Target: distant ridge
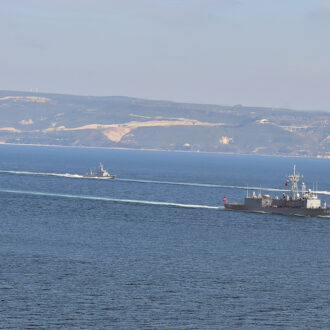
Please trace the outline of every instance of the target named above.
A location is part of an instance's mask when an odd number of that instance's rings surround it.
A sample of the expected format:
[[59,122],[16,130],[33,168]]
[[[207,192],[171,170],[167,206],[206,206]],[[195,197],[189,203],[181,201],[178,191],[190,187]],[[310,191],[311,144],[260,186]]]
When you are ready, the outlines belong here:
[[121,96],[82,96],[59,94],[12,91],[0,91],[0,143],[29,144],[123,148],[195,151],[295,156],[318,157],[330,157],[330,112],[322,111],[302,111],[286,109],[276,109],[263,107],[227,106],[204,104],[181,103],[162,100],[150,100]]

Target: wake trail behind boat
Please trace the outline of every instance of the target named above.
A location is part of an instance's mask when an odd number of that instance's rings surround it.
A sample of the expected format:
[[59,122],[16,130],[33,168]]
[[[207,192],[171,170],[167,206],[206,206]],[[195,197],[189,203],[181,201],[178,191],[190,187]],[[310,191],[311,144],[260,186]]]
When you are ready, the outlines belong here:
[[272,188],[262,187],[252,187],[228,185],[214,184],[195,183],[181,182],[159,181],[154,180],[136,179],[132,179],[118,178],[115,180],[119,181],[134,182],[142,183],[161,184],[174,185],[193,186],[197,187],[218,188],[222,188],[237,189],[252,190],[273,191],[286,192],[290,190],[285,189]]
[[[291,190],[286,189],[276,188],[262,187],[246,186],[226,185],[216,184],[196,183],[182,182],[160,181],[155,180],[139,179],[120,178],[116,178],[115,181],[130,182],[153,184],[177,185],[186,186],[214,188],[240,189],[245,190],[266,191],[283,192],[288,192]],[[93,178],[85,177],[80,174],[60,173],[42,172],[22,171],[4,170],[0,170],[0,173],[4,173],[22,175],[32,175],[51,176],[71,178],[84,179],[91,179],[104,180],[108,178]],[[314,191],[315,193],[323,195],[330,195],[330,191]]]
[[207,209],[211,209],[215,210],[220,208],[217,206],[200,205],[192,204],[188,204],[167,202],[155,201],[136,200],[130,199],[122,199],[106,197],[94,196],[81,195],[65,194],[45,192],[31,191],[18,190],[4,189],[0,189],[0,192],[7,193],[26,195],[39,196],[56,197],[65,198],[79,199],[88,200],[93,200],[113,202],[123,203],[140,204],[149,205],[164,206],[168,206],[186,208]]
[[33,175],[50,176],[54,176],[72,178],[84,178],[83,175],[66,173],[60,173],[42,172],[23,171],[22,171],[2,170],[0,170],[0,173],[5,173],[21,175]]

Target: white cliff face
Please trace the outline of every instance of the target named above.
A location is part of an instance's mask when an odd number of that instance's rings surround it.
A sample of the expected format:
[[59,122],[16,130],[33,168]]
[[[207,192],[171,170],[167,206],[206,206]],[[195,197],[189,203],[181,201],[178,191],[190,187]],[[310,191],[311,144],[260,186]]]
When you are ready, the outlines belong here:
[[34,121],[32,119],[24,120],[24,119],[19,122],[21,125],[30,125],[34,124]]
[[45,97],[29,96],[6,96],[0,98],[0,101],[6,101],[11,100],[17,102],[15,101],[33,102],[44,103],[52,101],[50,99]]
[[227,137],[228,136],[223,136],[219,139],[219,143],[223,145],[227,145],[234,142],[233,138]]
[[95,130],[100,131],[111,141],[116,142],[120,142],[123,137],[135,129],[145,127],[160,127],[183,126],[221,126],[225,125],[222,123],[218,123],[200,122],[200,121],[182,118],[165,120],[136,121],[133,121],[121,124],[92,124],[76,127],[69,128],[62,126],[57,127],[53,125],[47,129],[43,130],[44,133],[56,131],[68,131],[91,130]]

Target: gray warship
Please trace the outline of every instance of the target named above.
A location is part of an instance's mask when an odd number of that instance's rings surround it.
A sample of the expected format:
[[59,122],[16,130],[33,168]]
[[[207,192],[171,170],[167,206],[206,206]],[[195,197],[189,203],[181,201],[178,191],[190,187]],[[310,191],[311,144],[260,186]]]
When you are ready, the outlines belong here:
[[89,172],[84,174],[83,177],[86,178],[93,178],[110,179],[114,179],[115,177],[116,176],[109,173],[109,172],[105,170],[102,163],[100,163],[99,167],[99,171],[97,172],[93,172],[92,170]]
[[225,196],[223,200],[225,209],[249,212],[266,213],[303,216],[310,217],[330,217],[330,207],[327,207],[326,202],[322,204],[316,193],[310,189],[306,190],[306,185],[302,183],[300,192],[298,188],[298,183],[302,176],[296,173],[296,167],[294,164],[293,174],[287,176],[286,186],[290,186],[291,190],[290,194],[283,193],[282,197],[272,197],[268,194],[264,195],[259,194],[257,195],[254,191],[251,195],[247,194],[243,203],[228,202]]

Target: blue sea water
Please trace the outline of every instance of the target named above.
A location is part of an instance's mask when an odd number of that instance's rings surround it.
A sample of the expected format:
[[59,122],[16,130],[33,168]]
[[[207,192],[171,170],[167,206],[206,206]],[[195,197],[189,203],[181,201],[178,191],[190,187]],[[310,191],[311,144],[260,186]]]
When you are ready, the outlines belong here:
[[[19,146],[0,145],[0,328],[31,328],[200,329],[330,328],[330,219],[232,212],[218,209],[224,194],[231,201],[243,199],[246,191],[235,187],[255,186],[284,189],[285,175],[289,175],[294,164],[304,176],[305,183],[322,191],[330,191],[330,160],[187,153]],[[101,160],[106,168],[118,176],[116,180],[96,180],[43,174],[80,174],[95,168]],[[330,204],[329,195],[319,196]]]

